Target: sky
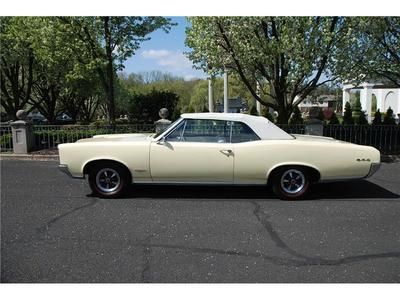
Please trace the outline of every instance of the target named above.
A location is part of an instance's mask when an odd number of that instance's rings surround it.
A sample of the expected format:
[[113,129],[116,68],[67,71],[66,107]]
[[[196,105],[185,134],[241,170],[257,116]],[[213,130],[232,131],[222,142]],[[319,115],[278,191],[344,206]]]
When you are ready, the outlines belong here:
[[141,46],[134,56],[130,57],[125,63],[125,74],[157,70],[170,73],[176,76],[182,77],[186,80],[190,80],[196,78],[206,78],[203,71],[194,69],[193,65],[189,59],[187,59],[183,52],[189,50],[185,45],[185,28],[187,27],[188,23],[185,17],[170,17],[173,23],[177,23],[177,25],[172,27],[172,28],[168,34],[162,30],[158,30],[149,35],[150,40],[142,42]]

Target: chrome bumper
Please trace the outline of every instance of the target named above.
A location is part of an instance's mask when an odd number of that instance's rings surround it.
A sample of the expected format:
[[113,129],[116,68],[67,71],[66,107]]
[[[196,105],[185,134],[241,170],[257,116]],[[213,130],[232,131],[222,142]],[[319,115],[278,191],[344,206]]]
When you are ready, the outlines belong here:
[[69,177],[73,178],[73,177],[68,168],[68,165],[64,164],[59,164],[61,165],[58,165],[59,170],[63,173],[67,174]]
[[367,176],[365,177],[368,178],[372,176],[372,175],[378,171],[381,165],[380,163],[371,163],[370,171],[369,172]]

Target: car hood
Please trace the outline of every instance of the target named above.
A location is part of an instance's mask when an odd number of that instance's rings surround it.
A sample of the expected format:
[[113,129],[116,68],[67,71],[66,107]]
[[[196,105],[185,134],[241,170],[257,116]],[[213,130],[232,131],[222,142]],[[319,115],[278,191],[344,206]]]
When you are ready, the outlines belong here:
[[319,136],[311,135],[307,135],[293,134],[293,136],[297,139],[295,140],[310,142],[315,142],[334,143],[347,143],[347,142],[334,139],[335,138]]
[[96,135],[91,138],[81,139],[77,141],[77,143],[92,142],[119,142],[142,141],[150,139],[152,134],[148,133],[149,134],[112,134],[100,135]]

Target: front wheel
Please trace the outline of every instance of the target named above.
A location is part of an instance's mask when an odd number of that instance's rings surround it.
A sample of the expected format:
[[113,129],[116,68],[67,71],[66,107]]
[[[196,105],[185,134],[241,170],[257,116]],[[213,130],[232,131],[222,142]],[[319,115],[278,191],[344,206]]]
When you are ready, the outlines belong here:
[[279,198],[287,200],[295,200],[301,198],[308,192],[310,185],[310,181],[308,173],[303,168],[297,167],[292,167],[279,170],[274,174],[272,186],[274,192]]
[[92,168],[89,173],[89,184],[92,191],[95,194],[105,198],[115,198],[120,196],[124,193],[126,189],[129,184],[129,178],[126,170],[122,167],[117,164],[108,163],[101,165],[97,165]]

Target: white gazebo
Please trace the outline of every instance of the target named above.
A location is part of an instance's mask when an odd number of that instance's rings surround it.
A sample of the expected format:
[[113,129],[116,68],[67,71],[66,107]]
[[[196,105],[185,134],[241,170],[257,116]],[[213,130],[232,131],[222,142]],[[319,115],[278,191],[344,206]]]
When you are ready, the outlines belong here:
[[395,116],[400,113],[400,88],[392,85],[381,83],[375,83],[365,82],[359,85],[356,85],[348,83],[343,84],[343,112],[346,102],[350,101],[350,90],[355,89],[360,89],[360,99],[362,110],[366,111],[368,121],[371,122],[372,118],[371,114],[372,108],[372,97],[375,96],[376,98],[376,111],[378,108],[381,112],[385,112],[390,107],[393,111]]

